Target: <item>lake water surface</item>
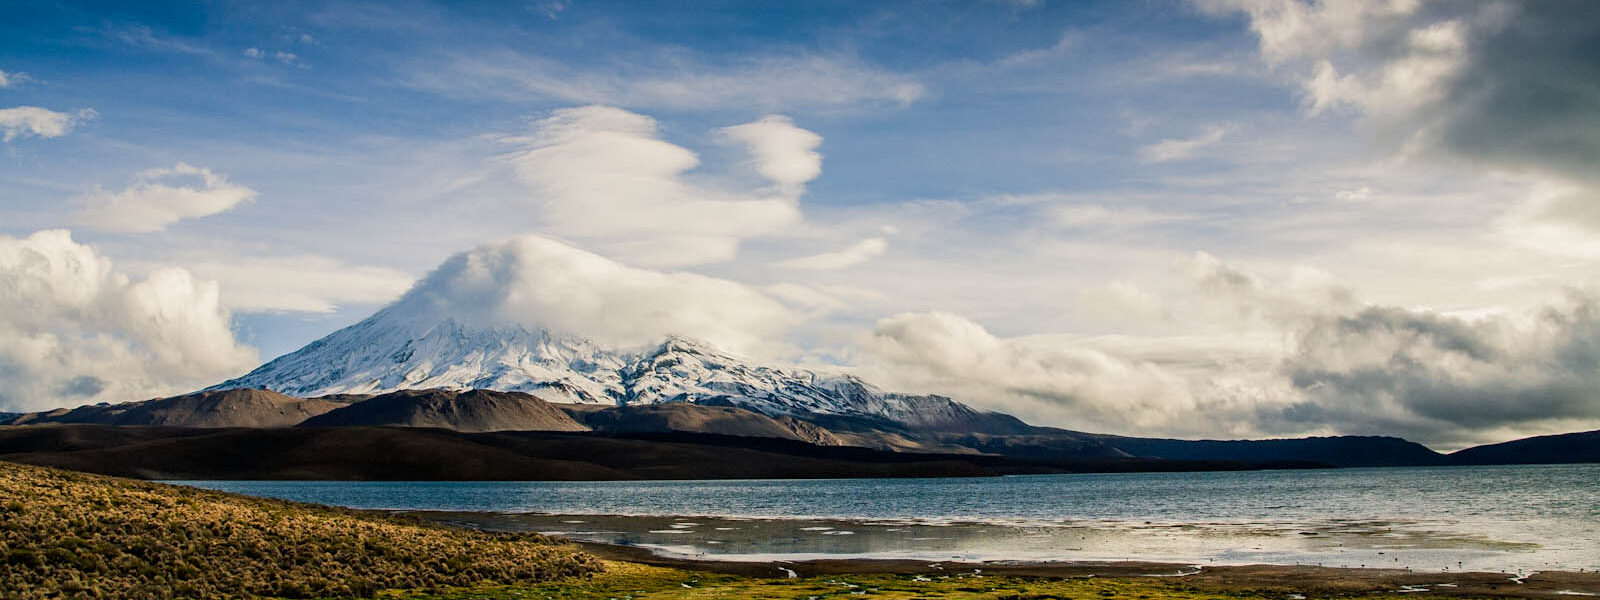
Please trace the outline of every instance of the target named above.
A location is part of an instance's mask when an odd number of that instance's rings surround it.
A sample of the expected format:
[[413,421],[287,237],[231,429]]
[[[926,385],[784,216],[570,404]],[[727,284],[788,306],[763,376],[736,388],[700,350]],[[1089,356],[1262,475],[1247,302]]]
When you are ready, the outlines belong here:
[[434,512],[432,517],[485,528],[544,532],[583,540],[644,546],[666,553],[729,559],[807,558],[825,556],[905,557],[938,560],[1148,560],[1207,564],[1265,563],[1516,571],[1600,569],[1600,465],[1405,468],[1189,473],[1053,475],[997,478],[580,482],[365,482],[189,481],[175,483],[248,494],[359,508]]

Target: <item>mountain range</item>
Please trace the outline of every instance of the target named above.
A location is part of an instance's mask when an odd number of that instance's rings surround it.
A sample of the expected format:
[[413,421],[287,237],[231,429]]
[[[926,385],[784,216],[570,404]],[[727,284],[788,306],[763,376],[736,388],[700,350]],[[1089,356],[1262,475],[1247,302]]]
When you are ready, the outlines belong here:
[[[303,399],[258,389],[230,389],[114,405],[100,405],[20,415],[0,430],[0,458],[122,475],[174,478],[397,478],[578,479],[704,477],[962,476],[1017,473],[1498,464],[1600,461],[1600,432],[1548,436],[1473,448],[1446,455],[1398,438],[1349,436],[1270,440],[1180,440],[1100,435],[1007,422],[1008,433],[957,432],[948,419],[931,426],[866,418],[771,416],[741,407],[674,402],[640,405],[553,404],[527,393],[484,390],[403,390],[377,395],[349,394]],[[804,467],[756,464],[733,466],[720,463],[742,457],[787,463],[805,457]]]
[[247,374],[193,394],[113,405],[106,404],[2,417],[0,425],[72,424],[129,425],[199,428],[307,429],[382,427],[432,428],[468,433],[545,431],[607,436],[696,435],[770,439],[824,447],[858,447],[887,452],[1006,457],[1027,461],[1073,460],[1076,469],[1091,461],[1159,460],[1238,465],[1375,466],[1594,460],[1599,435],[1471,449],[1447,456],[1400,438],[1345,436],[1279,440],[1199,441],[1113,436],[1031,425],[1007,414],[975,409],[945,396],[889,393],[853,376],[761,364],[721,350],[706,342],[673,335],[639,348],[606,347],[582,336],[511,320],[474,318],[429,291],[449,287],[428,282],[445,275],[436,272],[394,303],[363,320],[265,364]]

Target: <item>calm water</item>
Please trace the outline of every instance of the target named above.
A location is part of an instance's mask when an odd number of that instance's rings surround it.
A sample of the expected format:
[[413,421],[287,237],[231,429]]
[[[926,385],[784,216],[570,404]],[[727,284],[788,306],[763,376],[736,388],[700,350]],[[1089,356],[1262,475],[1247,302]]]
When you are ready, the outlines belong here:
[[985,560],[1090,560],[1127,559],[1230,563],[1254,562],[1411,567],[1417,569],[1521,570],[1600,568],[1600,465],[1408,468],[1158,474],[1088,474],[969,479],[775,480],[632,482],[314,482],[194,481],[179,483],[248,494],[360,508],[444,512],[434,517],[490,528],[539,531],[587,540],[648,546],[662,552],[730,558],[761,558],[836,555]]

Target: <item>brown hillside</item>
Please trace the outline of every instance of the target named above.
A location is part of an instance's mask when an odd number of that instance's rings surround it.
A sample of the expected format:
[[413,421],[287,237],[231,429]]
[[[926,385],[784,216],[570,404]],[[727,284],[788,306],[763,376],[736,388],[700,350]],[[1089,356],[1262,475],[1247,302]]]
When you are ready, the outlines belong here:
[[211,428],[234,427],[291,427],[309,418],[345,406],[344,403],[320,399],[301,399],[266,390],[252,389],[235,389],[202,392],[172,397],[110,405],[104,404],[21,415],[10,423],[18,425],[31,425],[51,423],[90,423],[112,425],[155,425]]
[[0,462],[0,598],[205,598],[370,596],[382,589],[529,583],[598,572],[599,562],[567,545],[557,545],[539,536],[487,533],[434,526],[411,520],[345,510],[134,481]]
[[300,426],[307,427],[389,426],[441,428],[464,432],[515,431],[584,431],[590,429],[574,420],[565,412],[537,397],[526,393],[479,390],[460,391],[441,389],[405,390],[376,396],[306,420]]

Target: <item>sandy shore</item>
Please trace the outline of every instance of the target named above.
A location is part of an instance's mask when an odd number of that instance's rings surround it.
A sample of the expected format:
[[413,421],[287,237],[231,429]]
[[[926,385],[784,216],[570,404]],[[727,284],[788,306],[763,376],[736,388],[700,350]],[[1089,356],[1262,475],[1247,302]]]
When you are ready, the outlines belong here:
[[979,571],[985,574],[1048,578],[1170,578],[1173,583],[1208,592],[1276,592],[1316,596],[1381,593],[1431,594],[1452,596],[1577,599],[1600,596],[1600,572],[1540,572],[1522,575],[1479,572],[1445,573],[1385,569],[1263,565],[1206,567],[1172,563],[1132,562],[938,562],[892,559],[835,559],[792,561],[732,561],[692,559],[659,555],[645,548],[581,542],[583,549],[602,558],[678,569],[765,578],[810,577],[832,575],[890,574],[936,576]]

